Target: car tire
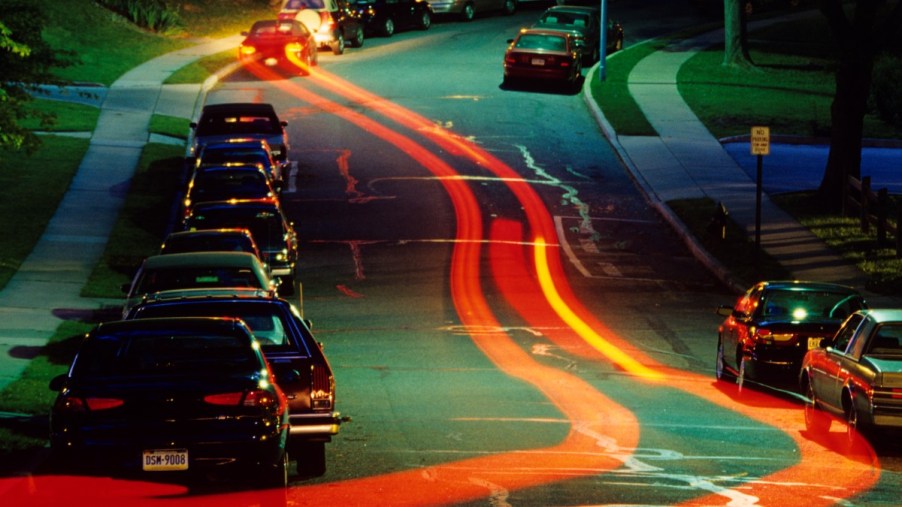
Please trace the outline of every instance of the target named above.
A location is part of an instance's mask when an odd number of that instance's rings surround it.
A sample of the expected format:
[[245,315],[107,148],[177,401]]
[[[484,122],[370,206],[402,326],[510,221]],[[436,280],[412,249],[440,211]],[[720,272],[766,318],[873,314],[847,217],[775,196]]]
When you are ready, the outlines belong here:
[[345,40],[343,34],[339,33],[335,41],[333,41],[330,45],[331,50],[334,55],[341,55],[344,53],[345,45]]
[[623,46],[623,40],[622,36],[618,36],[616,40],[613,48],[613,52],[616,52],[622,50]]
[[718,381],[725,381],[736,382],[736,376],[734,375],[727,369],[725,360],[722,340],[718,339],[718,344],[715,365],[715,376]]
[[424,11],[421,15],[418,24],[417,22],[417,27],[421,30],[427,30],[431,27],[432,19],[430,14],[428,11]]
[[364,29],[361,27],[357,27],[354,31],[354,37],[348,40],[348,44],[353,47],[358,48],[362,47],[364,43],[365,37]]
[[824,435],[829,431],[831,424],[831,420],[829,416],[818,407],[816,395],[809,379],[806,383],[805,393],[807,398],[804,407],[804,418],[807,431],[815,435]]
[[867,439],[867,434],[865,428],[861,423],[860,414],[855,400],[855,396],[852,395],[847,409],[845,414],[846,422],[846,435],[845,440],[846,446],[846,450],[850,452],[854,450],[861,439]]
[[385,37],[390,37],[394,34],[395,30],[395,25],[394,20],[390,17],[386,17],[382,24],[380,30],[381,34]]
[[297,470],[299,475],[306,477],[316,477],[324,475],[326,471],[326,463],[325,442],[309,442],[300,445],[295,453],[297,464]]
[[260,481],[260,485],[266,488],[287,488],[288,484],[289,456],[287,451],[282,453],[281,458],[274,464],[262,467]]
[[475,11],[472,3],[467,3],[464,7],[460,14],[462,21],[472,21],[475,15]]
[[750,374],[751,366],[751,362],[749,358],[744,354],[743,354],[740,360],[740,363],[738,369],[738,374],[736,379],[736,383],[738,387],[738,391],[741,395],[746,382],[752,375]]
[[511,15],[515,13],[517,5],[515,0],[505,0],[503,10],[504,15]]

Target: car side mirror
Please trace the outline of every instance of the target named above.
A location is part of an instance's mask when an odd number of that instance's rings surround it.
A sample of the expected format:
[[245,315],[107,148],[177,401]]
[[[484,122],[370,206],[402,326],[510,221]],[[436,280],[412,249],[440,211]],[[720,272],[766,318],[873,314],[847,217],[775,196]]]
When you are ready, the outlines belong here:
[[58,392],[62,391],[66,386],[68,379],[68,374],[60,374],[50,380],[49,385],[49,389],[53,391]]
[[716,309],[716,313],[719,315],[724,316],[726,317],[731,316],[734,314],[734,308],[731,306],[725,305],[721,305]]

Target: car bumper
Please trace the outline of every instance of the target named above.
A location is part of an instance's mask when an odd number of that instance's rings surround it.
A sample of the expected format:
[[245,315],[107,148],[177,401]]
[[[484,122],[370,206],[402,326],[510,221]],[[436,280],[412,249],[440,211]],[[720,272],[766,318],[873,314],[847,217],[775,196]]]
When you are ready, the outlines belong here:
[[339,433],[340,427],[342,420],[339,412],[332,412],[320,414],[290,414],[290,438],[314,439],[328,438]]
[[509,79],[523,79],[553,81],[567,81],[572,79],[572,72],[568,69],[545,69],[538,67],[508,67],[506,66],[504,70],[504,76]]

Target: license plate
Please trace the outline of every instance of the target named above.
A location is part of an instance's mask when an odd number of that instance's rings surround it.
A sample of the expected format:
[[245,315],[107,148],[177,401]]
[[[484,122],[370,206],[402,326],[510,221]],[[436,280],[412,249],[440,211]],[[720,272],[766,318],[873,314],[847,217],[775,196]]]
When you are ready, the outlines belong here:
[[531,59],[531,64],[535,66],[544,66],[545,64],[545,59],[539,58],[535,58]]
[[144,471],[175,471],[188,469],[188,451],[184,449],[162,449],[158,450],[144,450],[142,465]]
[[821,343],[822,339],[821,337],[816,337],[818,338],[808,338],[808,349],[810,350],[818,348],[820,348]]

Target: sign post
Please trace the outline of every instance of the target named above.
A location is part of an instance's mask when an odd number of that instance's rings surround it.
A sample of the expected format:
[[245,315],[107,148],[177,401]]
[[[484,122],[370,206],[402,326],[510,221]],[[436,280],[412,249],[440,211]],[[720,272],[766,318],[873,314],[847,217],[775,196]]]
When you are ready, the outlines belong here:
[[607,0],[600,0],[600,27],[599,56],[598,69],[599,81],[604,81],[606,76],[606,70],[605,68],[607,52],[606,53],[608,20],[607,7]]
[[757,156],[756,187],[755,233],[755,258],[756,266],[760,265],[759,260],[759,253],[761,245],[760,235],[761,223],[761,210],[762,192],[763,156],[769,155],[770,149],[770,138],[769,127],[763,126],[753,126],[751,130],[750,143],[751,154]]

